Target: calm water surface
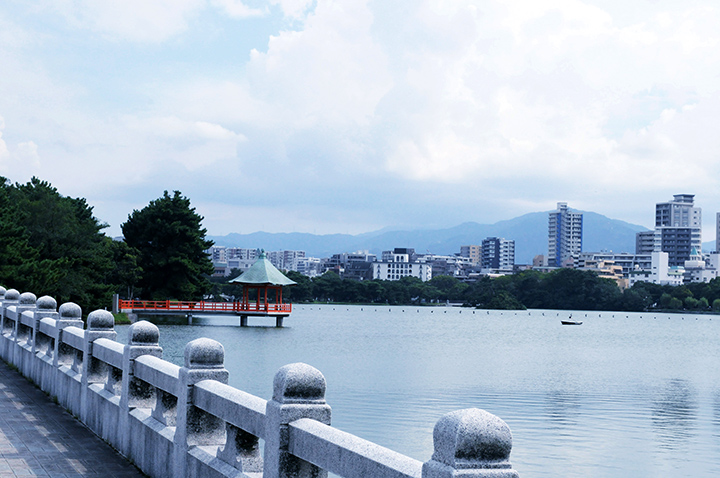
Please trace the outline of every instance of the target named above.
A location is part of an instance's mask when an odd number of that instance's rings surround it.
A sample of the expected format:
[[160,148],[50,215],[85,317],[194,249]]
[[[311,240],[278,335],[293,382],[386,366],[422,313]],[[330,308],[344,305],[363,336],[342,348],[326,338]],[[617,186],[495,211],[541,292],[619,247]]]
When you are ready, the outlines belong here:
[[[231,385],[267,399],[271,397],[273,375],[282,365],[302,361],[317,367],[327,378],[327,400],[333,409],[332,425],[422,461],[432,456],[432,426],[446,411],[478,406],[506,420],[513,432],[512,466],[524,477],[656,477],[669,476],[720,477],[720,316],[573,312],[573,317],[584,322],[582,326],[560,326],[567,312],[531,310],[523,312],[477,311],[473,309],[318,305],[296,307],[282,330],[271,326],[273,319],[250,319],[251,328],[220,325],[238,322],[233,318],[200,319],[201,326],[160,325],[160,340],[166,359],[182,365],[184,344],[197,337],[210,337],[224,344]],[[118,328],[119,337],[124,343],[127,328]]]

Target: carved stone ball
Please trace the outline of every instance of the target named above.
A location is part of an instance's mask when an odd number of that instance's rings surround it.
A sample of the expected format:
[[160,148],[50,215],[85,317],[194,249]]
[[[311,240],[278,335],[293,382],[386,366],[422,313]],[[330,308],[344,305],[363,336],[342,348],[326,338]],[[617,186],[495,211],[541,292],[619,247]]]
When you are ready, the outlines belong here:
[[35,305],[37,299],[36,295],[30,292],[23,292],[19,297],[19,304],[22,305]]
[[114,316],[109,311],[103,310],[95,310],[88,315],[87,320],[87,326],[88,330],[99,330],[114,329]]
[[142,320],[132,324],[129,329],[129,345],[157,345],[159,341],[159,330],[157,326],[146,320]]
[[82,310],[79,305],[72,302],[68,302],[62,304],[59,309],[59,314],[62,319],[80,319],[82,316]]
[[502,419],[483,410],[475,408],[470,408],[449,413],[445,415],[436,423],[433,434],[434,444],[433,460],[443,463],[456,469],[463,468],[510,468],[509,457],[512,447],[512,435],[509,427]]
[[186,346],[184,351],[185,363],[185,367],[192,369],[199,369],[224,368],[224,347],[217,341],[207,338],[199,338],[189,342]]
[[20,294],[16,289],[11,289],[6,291],[5,296],[5,300],[11,300],[15,301],[19,300]]
[[325,378],[321,372],[315,368],[305,363],[294,363],[281,367],[274,377],[273,388],[273,400],[283,403],[304,402],[320,402],[324,403],[324,399],[326,388],[326,383]]
[[38,299],[36,304],[38,309],[47,310],[55,310],[57,307],[57,301],[52,297],[45,295]]

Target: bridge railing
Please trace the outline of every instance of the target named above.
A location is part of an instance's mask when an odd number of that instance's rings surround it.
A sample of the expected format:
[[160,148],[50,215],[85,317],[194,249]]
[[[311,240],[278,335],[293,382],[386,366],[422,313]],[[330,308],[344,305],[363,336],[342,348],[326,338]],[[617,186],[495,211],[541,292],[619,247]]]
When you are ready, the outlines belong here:
[[437,423],[433,434],[435,453],[424,463],[330,426],[331,410],[325,399],[326,381],[321,371],[301,362],[284,366],[274,376],[272,399],[265,400],[227,385],[229,374],[224,365],[224,348],[220,343],[203,337],[187,344],[182,368],[162,359],[158,327],[144,320],[130,325],[127,344],[115,342],[114,318],[107,310],[90,312],[84,329],[80,307],[71,303],[62,304],[58,311],[54,299],[0,288],[0,355],[81,419],[87,426],[135,463],[142,471],[153,477],[179,476],[297,478],[324,477],[330,472],[349,478],[371,477],[382,478],[517,478],[509,462],[512,438],[508,426],[500,419],[480,409],[466,409],[444,415]]
[[292,304],[280,303],[264,303],[250,302],[246,303],[237,301],[231,302],[189,301],[173,301],[169,300],[163,301],[139,300],[119,300],[119,309],[131,311],[151,311],[204,312],[263,312],[292,313]]

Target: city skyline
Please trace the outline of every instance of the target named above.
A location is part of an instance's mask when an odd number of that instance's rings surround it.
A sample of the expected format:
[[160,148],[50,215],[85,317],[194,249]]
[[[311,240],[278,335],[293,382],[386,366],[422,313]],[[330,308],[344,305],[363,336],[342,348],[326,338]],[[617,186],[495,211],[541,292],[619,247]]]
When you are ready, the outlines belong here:
[[407,229],[451,227],[468,221],[491,224],[532,212],[553,210],[557,201],[652,229],[652,206],[679,194],[694,194],[697,205],[706,211],[703,241],[715,238],[714,214],[720,209],[719,139],[712,128],[720,110],[717,80],[720,9],[709,1],[669,2],[604,2],[563,0],[535,2],[395,2],[280,0],[204,0],[109,2],[70,1],[0,4],[0,175],[21,184],[34,176],[49,182],[65,195],[85,198],[114,237],[129,214],[167,191],[179,190],[193,202],[211,236],[259,231],[360,234],[389,227]]

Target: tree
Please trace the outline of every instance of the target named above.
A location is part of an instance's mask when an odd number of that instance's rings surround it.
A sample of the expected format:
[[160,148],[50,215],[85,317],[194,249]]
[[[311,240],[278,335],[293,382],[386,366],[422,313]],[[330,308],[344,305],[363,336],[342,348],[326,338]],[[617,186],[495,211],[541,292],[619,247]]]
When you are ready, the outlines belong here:
[[720,299],[715,299],[712,304],[712,307],[713,311],[718,312],[720,312]]
[[297,284],[292,286],[283,287],[283,297],[289,302],[308,302],[312,300],[312,282],[310,278],[296,271],[287,271],[286,276]]
[[526,307],[507,291],[503,290],[500,290],[491,298],[486,307],[486,308],[490,309],[513,310],[526,310]]
[[27,257],[26,263],[20,266],[24,275],[8,279],[15,288],[26,286],[35,293],[51,295],[59,302],[73,301],[90,310],[109,306],[113,287],[105,282],[106,276],[113,267],[110,246],[111,240],[100,231],[108,226],[94,217],[92,209],[83,198],[72,198],[63,196],[47,182],[34,177],[27,184],[10,186],[3,177],[3,238],[14,251]]
[[141,279],[143,270],[139,263],[140,259],[140,254],[138,250],[128,245],[122,241],[112,241],[111,248],[113,255],[113,261],[115,266],[108,276],[108,283],[115,285],[118,293],[128,299],[134,298],[135,287]]
[[698,301],[697,307],[700,309],[705,310],[707,310],[709,307],[709,302],[707,298],[703,297],[701,297]]
[[207,278],[214,270],[213,265],[205,251],[213,245],[212,241],[206,240],[206,231],[201,224],[203,218],[191,207],[190,200],[176,190],[171,197],[165,190],[163,196],[150,202],[143,210],[134,210],[127,220],[121,227],[127,244],[139,251],[140,264],[144,272],[138,283],[141,289],[141,297],[152,299],[200,300],[210,289],[210,284]]
[[682,309],[683,305],[683,301],[682,301],[676,297],[672,297],[669,302],[668,307],[669,309],[674,310],[678,310]]
[[46,291],[49,284],[57,282],[61,274],[55,261],[47,260],[41,260],[38,250],[30,245],[29,235],[24,227],[20,224],[18,212],[15,201],[10,199],[11,191],[11,186],[6,179],[0,177],[0,240],[0,284],[25,291]]

